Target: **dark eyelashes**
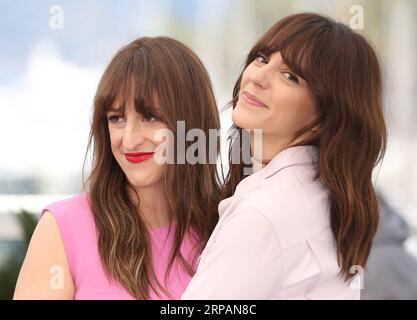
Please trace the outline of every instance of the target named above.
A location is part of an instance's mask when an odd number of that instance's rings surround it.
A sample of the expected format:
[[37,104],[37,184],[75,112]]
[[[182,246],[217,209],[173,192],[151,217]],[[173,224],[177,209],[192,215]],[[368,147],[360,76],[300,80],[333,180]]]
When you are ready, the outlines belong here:
[[109,116],[106,118],[110,121],[116,121],[114,120],[121,117],[118,115],[111,115],[113,116]]
[[[257,62],[266,64],[269,62],[267,56],[261,52],[257,52],[259,53],[256,53],[253,60]],[[287,73],[289,76],[288,80],[294,82],[294,83],[299,84],[300,82],[297,76],[293,73],[289,71],[286,71],[283,73]]]
[[157,118],[157,116],[153,114],[148,112],[144,112],[143,114],[142,112],[142,117],[143,115],[144,119],[148,121],[152,119],[150,118],[154,118],[156,122],[157,121],[159,121],[160,120],[158,116]]
[[285,73],[289,74],[292,79],[287,79],[294,82],[298,84],[299,82],[299,81],[298,77],[293,74],[290,72],[286,71]]
[[[266,55],[261,52],[257,52],[259,53],[256,53],[253,60],[263,63],[268,63],[268,59]],[[263,59],[261,60],[257,59],[259,58]]]
[[[149,121],[153,118],[156,121],[160,121],[158,117],[153,115],[149,113],[145,113],[147,114],[142,114],[143,118],[147,121]],[[107,116],[108,121],[114,122],[117,121],[118,118],[123,118],[123,115],[110,115],[112,116]]]
[[137,105],[136,110],[136,111],[140,113],[144,118],[144,119],[149,120],[153,117],[156,121],[160,121],[160,117],[156,116],[153,112],[150,111],[153,109],[151,106],[146,105],[143,103],[142,103],[139,108]]

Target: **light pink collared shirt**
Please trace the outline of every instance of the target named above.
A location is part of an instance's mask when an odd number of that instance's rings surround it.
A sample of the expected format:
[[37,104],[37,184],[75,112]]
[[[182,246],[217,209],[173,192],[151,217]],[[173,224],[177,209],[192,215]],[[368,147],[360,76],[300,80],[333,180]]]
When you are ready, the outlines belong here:
[[335,240],[331,230],[327,188],[319,180],[313,181],[316,171],[316,164],[318,157],[318,148],[311,146],[298,146],[286,149],[278,153],[264,168],[242,180],[237,187],[233,196],[220,202],[219,207],[219,221],[199,259],[197,271],[183,294],[181,299],[360,299],[360,290],[344,281],[337,263]]

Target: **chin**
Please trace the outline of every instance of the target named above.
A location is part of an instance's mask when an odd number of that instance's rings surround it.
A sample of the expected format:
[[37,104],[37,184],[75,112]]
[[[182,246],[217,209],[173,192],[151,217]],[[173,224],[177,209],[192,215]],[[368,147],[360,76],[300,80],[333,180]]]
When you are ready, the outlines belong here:
[[151,172],[139,171],[137,172],[131,173],[127,176],[130,183],[136,188],[145,188],[153,186],[157,184],[161,181],[163,177],[162,176],[159,172]]
[[135,175],[136,176],[132,176],[128,177],[128,182],[129,180],[130,184],[136,188],[144,188],[149,187],[155,184],[156,182],[151,178],[147,176]]
[[235,125],[243,129],[258,129],[262,128],[262,126],[260,122],[253,118],[257,117],[251,112],[250,111],[240,107],[237,105],[233,111],[232,114],[232,120]]

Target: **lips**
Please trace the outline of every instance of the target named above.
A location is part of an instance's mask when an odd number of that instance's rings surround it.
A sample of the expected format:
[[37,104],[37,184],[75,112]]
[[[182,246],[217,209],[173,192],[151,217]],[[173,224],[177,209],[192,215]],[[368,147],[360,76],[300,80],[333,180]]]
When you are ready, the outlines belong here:
[[250,94],[249,92],[245,91],[242,94],[244,100],[249,104],[256,107],[267,107],[264,103],[255,96]]
[[154,153],[155,152],[140,152],[136,153],[125,153],[125,157],[129,162],[134,163],[139,163],[144,161],[152,157]]

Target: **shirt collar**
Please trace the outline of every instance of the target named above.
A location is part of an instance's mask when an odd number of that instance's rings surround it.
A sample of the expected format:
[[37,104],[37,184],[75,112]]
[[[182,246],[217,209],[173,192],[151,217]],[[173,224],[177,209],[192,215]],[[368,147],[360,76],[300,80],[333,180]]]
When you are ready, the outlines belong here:
[[263,169],[259,171],[265,179],[268,178],[287,167],[298,165],[310,165],[318,162],[319,156],[319,148],[315,146],[309,145],[300,146],[290,147],[283,150],[278,153],[274,157]]

